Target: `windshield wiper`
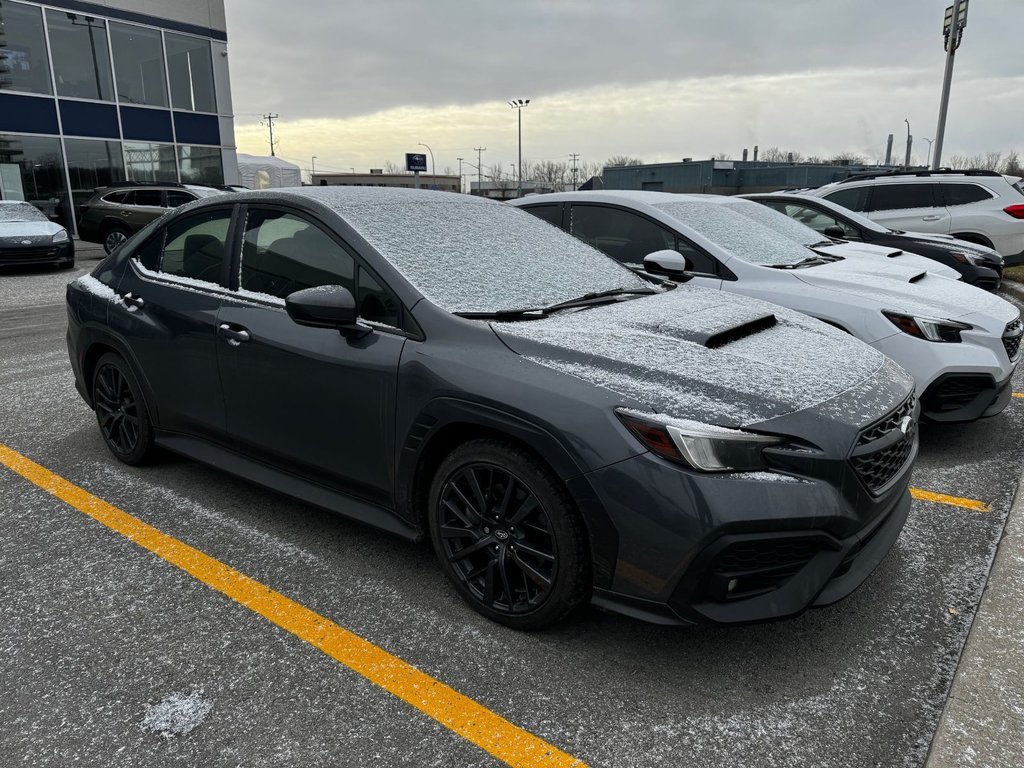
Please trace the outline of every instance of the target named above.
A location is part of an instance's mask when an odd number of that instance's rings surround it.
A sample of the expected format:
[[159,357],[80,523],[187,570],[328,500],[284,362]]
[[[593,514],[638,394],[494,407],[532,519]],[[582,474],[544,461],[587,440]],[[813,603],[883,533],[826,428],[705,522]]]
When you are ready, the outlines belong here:
[[835,257],[820,255],[808,257],[797,262],[789,264],[771,265],[773,269],[797,269],[831,263],[841,260],[841,257]]
[[664,292],[656,288],[647,288],[633,289],[620,288],[611,290],[590,293],[565,301],[542,307],[505,310],[501,310],[490,312],[455,312],[457,316],[469,319],[484,319],[508,321],[541,319],[555,312],[565,309],[613,302],[624,296],[657,294]]

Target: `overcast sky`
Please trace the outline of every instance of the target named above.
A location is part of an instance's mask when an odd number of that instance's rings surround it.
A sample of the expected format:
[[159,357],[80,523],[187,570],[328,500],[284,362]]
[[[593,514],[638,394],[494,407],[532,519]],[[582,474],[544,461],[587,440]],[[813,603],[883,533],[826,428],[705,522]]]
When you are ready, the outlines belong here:
[[[431,147],[439,171],[458,168],[457,156],[476,164],[475,147],[485,147],[483,166],[517,161],[517,114],[506,105],[509,98],[531,99],[522,116],[523,161],[567,160],[572,152],[593,163],[621,154],[656,163],[723,153],[739,159],[743,148],[757,145],[825,156],[848,150],[882,160],[888,133],[895,133],[894,154],[903,157],[908,118],[915,138],[914,156],[923,163],[927,145],[919,137],[934,138],[944,62],[941,30],[944,0],[383,0],[226,0],[229,55],[239,151],[268,155],[267,132],[257,115],[276,111],[277,154],[308,169],[315,154],[317,170],[366,170]],[[1024,4],[1021,0],[971,0],[967,29],[957,56],[944,154],[1024,150]]]

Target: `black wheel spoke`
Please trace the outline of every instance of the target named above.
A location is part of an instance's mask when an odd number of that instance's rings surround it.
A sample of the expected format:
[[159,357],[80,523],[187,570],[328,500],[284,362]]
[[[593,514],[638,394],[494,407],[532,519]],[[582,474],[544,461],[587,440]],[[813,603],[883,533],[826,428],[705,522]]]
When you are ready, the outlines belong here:
[[531,494],[525,498],[517,510],[507,521],[511,525],[519,525],[532,513],[539,508],[536,497]]
[[464,505],[465,512],[469,513],[468,517],[464,517],[462,512],[455,508],[450,501],[445,501],[446,506],[450,509],[468,525],[476,525],[481,521],[484,511],[476,509],[473,504],[456,484],[452,483],[451,488]]
[[502,520],[507,520],[510,506],[516,486],[516,481],[514,477],[508,476],[504,495],[499,508],[499,514]]
[[541,559],[547,562],[554,562],[555,558],[552,554],[542,551],[520,541],[519,540],[516,544],[515,550],[518,555],[527,555]]
[[477,501],[478,507],[481,517],[486,516],[488,509],[487,499],[479,483],[475,470],[471,468],[466,474],[466,476],[472,492]]
[[493,606],[495,602],[494,592],[495,582],[494,572],[495,570],[495,562],[489,561],[486,566],[486,571],[483,598],[484,602],[489,606]]
[[471,538],[475,540],[480,538],[479,534],[472,529],[452,526],[448,525],[443,525],[440,530],[442,538]]
[[507,563],[508,559],[508,549],[502,549],[499,554],[497,564],[501,579],[503,589],[508,599],[508,604],[514,607],[516,604],[515,593],[512,588],[509,576]]
[[551,579],[522,559],[517,551],[513,551],[512,556],[518,567],[522,570],[524,574],[541,587],[549,587],[551,584]]
[[464,559],[475,553],[485,549],[493,543],[493,538],[489,537],[484,537],[469,545],[460,549],[451,555],[450,558],[453,562]]

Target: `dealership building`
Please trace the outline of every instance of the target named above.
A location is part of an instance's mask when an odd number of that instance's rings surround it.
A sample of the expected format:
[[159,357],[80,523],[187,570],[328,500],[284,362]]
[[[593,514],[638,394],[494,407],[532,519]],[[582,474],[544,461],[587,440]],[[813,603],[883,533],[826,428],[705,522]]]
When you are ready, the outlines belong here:
[[224,0],[104,0],[97,2],[50,0],[44,3],[0,0],[0,199],[28,200],[71,230],[77,210],[95,188],[115,181],[172,182],[212,184],[238,183],[226,42]]

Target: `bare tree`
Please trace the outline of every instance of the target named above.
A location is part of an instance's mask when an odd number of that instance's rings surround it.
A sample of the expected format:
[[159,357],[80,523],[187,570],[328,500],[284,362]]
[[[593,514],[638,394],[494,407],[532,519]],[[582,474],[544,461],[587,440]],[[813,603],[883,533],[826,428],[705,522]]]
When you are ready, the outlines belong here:
[[804,155],[798,151],[792,150],[780,150],[777,146],[773,146],[766,149],[759,154],[759,160],[767,162],[784,163],[791,162],[793,163],[804,162]]
[[849,151],[845,151],[833,155],[828,158],[828,162],[837,165],[862,165],[866,163],[866,159],[863,155]]
[[502,199],[508,199],[510,191],[516,189],[516,180],[510,173],[505,170],[505,167],[500,161],[486,168],[485,178],[494,183],[496,188],[500,191]]
[[548,160],[533,164],[529,171],[529,178],[552,188],[557,191],[562,191],[571,172],[568,163]]
[[404,165],[397,164],[389,160],[384,163],[383,170],[385,174],[404,174],[408,173]]
[[621,167],[643,165],[643,161],[634,157],[623,155],[615,155],[604,162],[604,167]]
[[1010,152],[1006,155],[1001,172],[1008,175],[1020,176],[1024,176],[1024,167],[1022,167],[1018,154],[1016,150],[1010,150]]

